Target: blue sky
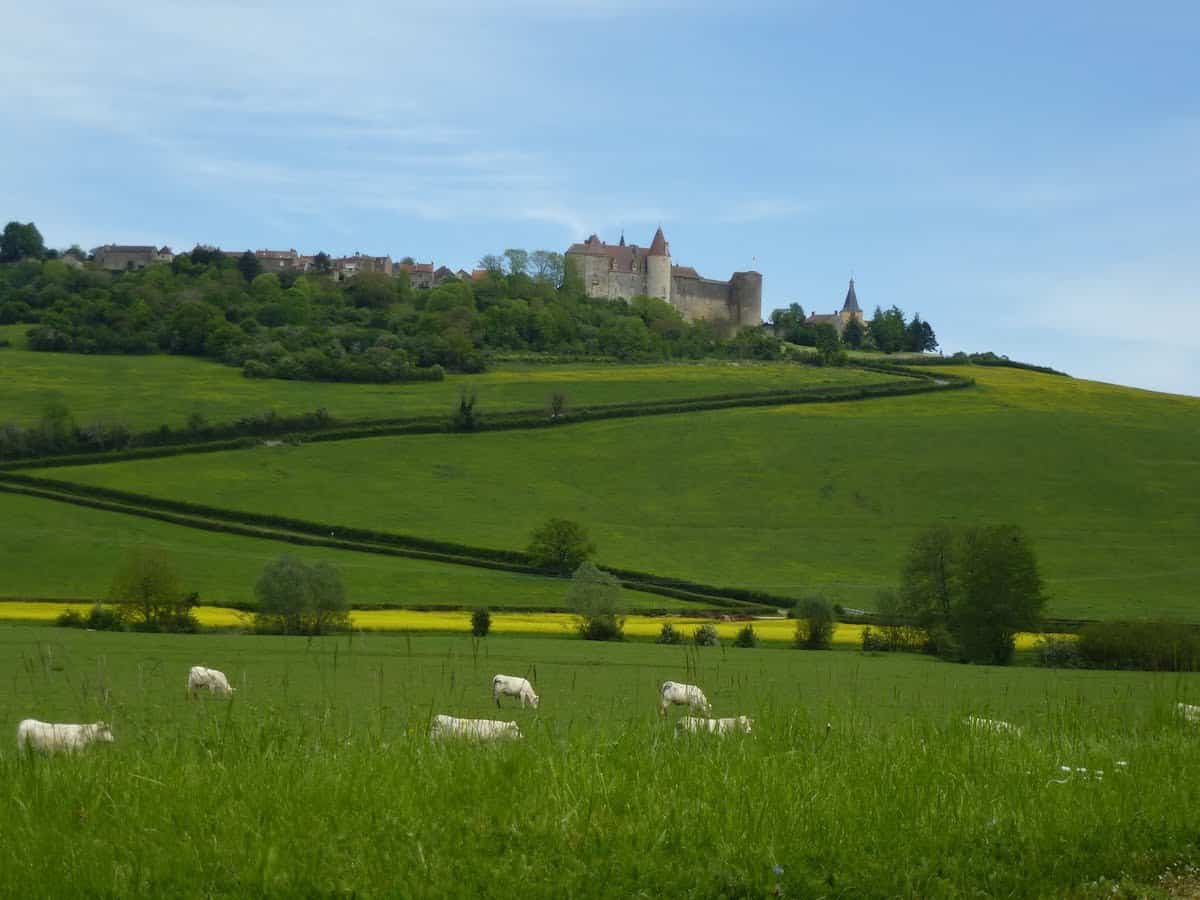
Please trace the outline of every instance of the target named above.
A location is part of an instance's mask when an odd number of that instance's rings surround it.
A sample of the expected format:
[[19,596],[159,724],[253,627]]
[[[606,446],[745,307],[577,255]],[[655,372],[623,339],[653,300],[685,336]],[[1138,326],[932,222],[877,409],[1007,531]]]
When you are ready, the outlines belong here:
[[592,232],[647,244],[661,222],[676,260],[719,279],[754,263],[764,275],[764,311],[793,302],[823,313],[839,307],[851,272],[863,307],[897,305],[931,320],[945,351],[989,349],[1094,379],[1200,395],[1200,6],[1194,2],[923,3],[819,2],[717,4],[620,0],[447,0],[432,8],[395,3],[205,5],[137,2],[50,3],[6,12],[0,43],[6,126],[0,145],[0,219],[35,220],[51,245],[149,242],[409,255],[458,268],[506,247],[561,249]]

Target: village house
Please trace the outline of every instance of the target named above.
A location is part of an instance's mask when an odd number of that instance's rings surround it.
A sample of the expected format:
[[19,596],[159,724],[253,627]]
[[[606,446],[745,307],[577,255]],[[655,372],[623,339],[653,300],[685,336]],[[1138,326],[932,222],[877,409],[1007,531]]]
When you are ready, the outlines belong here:
[[124,271],[132,269],[140,269],[158,262],[171,262],[175,256],[169,247],[157,248],[153,246],[137,245],[121,245],[109,244],[95,248],[92,252],[93,260],[96,266],[111,271]]

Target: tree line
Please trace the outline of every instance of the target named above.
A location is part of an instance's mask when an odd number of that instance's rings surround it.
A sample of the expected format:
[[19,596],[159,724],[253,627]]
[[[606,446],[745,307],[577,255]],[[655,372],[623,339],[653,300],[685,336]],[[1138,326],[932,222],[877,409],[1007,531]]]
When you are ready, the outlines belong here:
[[799,303],[791,303],[787,308],[774,310],[770,318],[776,334],[791,343],[814,347],[823,352],[841,347],[859,350],[877,350],[885,353],[906,352],[922,353],[937,350],[938,342],[932,326],[917,313],[910,319],[895,304],[885,311],[877,305],[870,320],[863,322],[853,319],[847,322],[840,336],[833,326],[825,323],[808,325],[804,308]]

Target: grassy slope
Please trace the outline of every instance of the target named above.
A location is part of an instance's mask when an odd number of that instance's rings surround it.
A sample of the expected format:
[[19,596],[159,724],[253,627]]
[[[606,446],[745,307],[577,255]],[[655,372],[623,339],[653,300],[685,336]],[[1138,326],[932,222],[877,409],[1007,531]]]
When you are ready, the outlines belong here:
[[226,422],[272,409],[281,414],[297,414],[323,407],[340,420],[452,413],[464,388],[477,391],[479,412],[545,407],[554,391],[566,393],[568,406],[669,399],[837,384],[873,383],[894,378],[857,370],[827,370],[789,364],[704,362],[638,366],[584,365],[525,366],[507,365],[477,376],[448,376],[444,382],[401,385],[362,385],[246,379],[238,369],[192,358],[161,355],[140,357],[37,353],[13,348],[0,348],[0,422],[34,423],[52,401],[64,403],[79,422],[121,421],[140,431],[167,424],[174,428],[183,427],[191,413],[199,412],[211,422]]
[[750,586],[793,595],[820,589],[849,604],[870,606],[876,589],[894,582],[905,548],[916,531],[939,519],[1016,522],[1031,532],[1049,584],[1052,614],[1085,616],[1164,615],[1200,619],[1194,587],[1200,572],[1194,549],[1200,545],[1200,401],[1012,370],[974,367],[964,371],[979,380],[976,390],[842,404],[742,410],[596,423],[548,432],[380,439],[57,470],[53,476],[234,507],[400,531],[497,547],[523,547],[530,530],[553,514],[576,519],[588,525],[606,562],[709,582]]
[[[352,604],[449,605],[507,607],[563,607],[567,584],[560,580],[424,561],[307,547],[196,530],[155,521],[15,495],[0,493],[0,597],[98,598],[104,596],[124,549],[136,544],[165,546],[175,557],[186,589],[198,591],[206,604],[253,603],[253,585],[266,564],[287,551],[312,561],[326,559],[341,570]],[[693,605],[664,597],[625,591],[625,599],[633,608],[682,609]]]
[[[116,635],[0,627],[0,724],[32,715],[49,721],[111,721],[117,741],[70,759],[24,760],[0,743],[0,892],[25,897],[86,895],[219,896],[229,895],[568,896],[772,896],[898,897],[1100,895],[1096,879],[1126,877],[1130,897],[1176,860],[1197,858],[1195,826],[1183,812],[1200,802],[1194,755],[1195,728],[1168,714],[1175,699],[1200,701],[1200,677],[952,666],[925,658],[775,651],[685,652],[653,645],[600,646],[579,641],[357,636],[313,641],[262,637]],[[705,687],[717,715],[755,715],[752,738],[677,741],[655,712],[656,688],[665,678],[693,680]],[[434,712],[517,720],[526,739],[505,747],[431,746],[425,731]],[[227,671],[238,691],[234,702],[188,702],[182,697],[186,668],[201,661]],[[530,675],[543,701],[537,711],[492,706],[488,682],[495,671]],[[969,712],[1006,719],[1027,728],[1021,739],[971,734],[961,723]],[[1106,771],[1104,779],[1061,774],[1062,764]]]

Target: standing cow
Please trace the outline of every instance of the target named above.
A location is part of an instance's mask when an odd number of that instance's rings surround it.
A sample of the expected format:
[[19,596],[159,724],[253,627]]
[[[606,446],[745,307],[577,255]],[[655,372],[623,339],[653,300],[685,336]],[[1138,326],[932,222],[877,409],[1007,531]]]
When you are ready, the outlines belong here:
[[493,678],[492,686],[493,698],[498,708],[500,707],[500,695],[513,696],[519,698],[522,709],[528,703],[536,709],[539,705],[539,697],[534,691],[530,683],[527,679],[508,675],[498,674]]
[[697,686],[669,681],[665,681],[661,687],[660,692],[660,714],[665,716],[670,705],[687,705],[693,712],[711,715],[711,707],[701,689]]
[[231,696],[235,689],[231,687],[224,673],[218,670],[194,665],[189,671],[188,680],[188,692],[190,697],[194,697],[201,691],[206,689],[212,694],[220,696]]
[[79,751],[93,743],[114,741],[109,725],[103,721],[89,724],[71,724],[47,723],[32,719],[25,719],[19,723],[17,731],[17,745],[19,751],[37,750],[49,753],[60,750]]

